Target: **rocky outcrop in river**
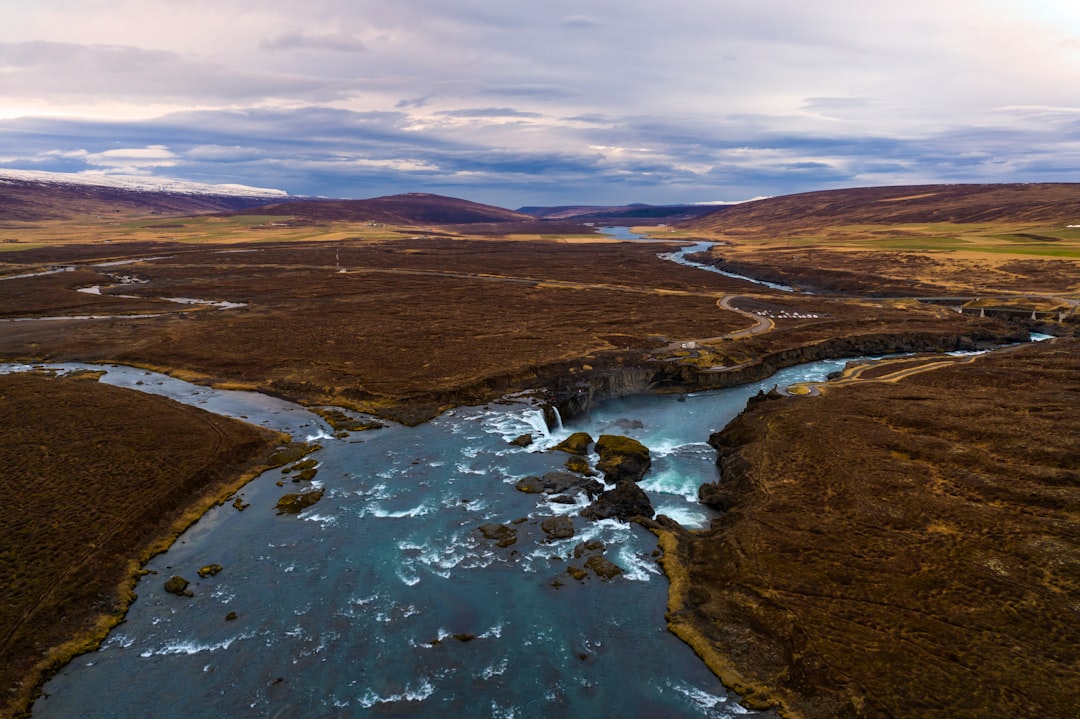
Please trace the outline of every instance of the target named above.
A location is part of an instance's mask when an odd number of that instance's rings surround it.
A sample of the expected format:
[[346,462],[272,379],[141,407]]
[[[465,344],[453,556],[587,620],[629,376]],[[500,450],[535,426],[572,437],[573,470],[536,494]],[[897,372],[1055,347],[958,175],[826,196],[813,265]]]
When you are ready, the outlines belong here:
[[652,518],[655,512],[647,495],[637,484],[652,465],[649,450],[638,441],[624,436],[612,435],[603,435],[597,440],[596,449],[601,458],[597,467],[603,474],[607,484],[616,484],[613,489],[605,491],[581,512],[581,516],[594,520],[615,518],[625,521],[641,516]]

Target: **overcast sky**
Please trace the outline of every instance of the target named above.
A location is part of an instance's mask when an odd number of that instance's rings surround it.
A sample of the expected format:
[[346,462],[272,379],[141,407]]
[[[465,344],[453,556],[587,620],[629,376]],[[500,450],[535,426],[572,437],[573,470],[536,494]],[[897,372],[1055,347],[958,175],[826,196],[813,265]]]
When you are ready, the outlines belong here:
[[835,187],[944,182],[1080,181],[1080,4],[1072,0],[912,0],[884,3],[856,0],[412,0],[35,0],[0,4],[0,168],[139,174],[276,188],[295,194],[366,197],[412,191],[434,192],[510,207],[532,204],[601,204],[729,201]]

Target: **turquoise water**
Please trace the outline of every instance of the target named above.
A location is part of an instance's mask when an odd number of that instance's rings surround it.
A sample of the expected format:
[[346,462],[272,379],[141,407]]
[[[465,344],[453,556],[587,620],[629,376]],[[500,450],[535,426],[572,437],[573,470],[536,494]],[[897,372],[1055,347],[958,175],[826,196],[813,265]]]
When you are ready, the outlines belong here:
[[[112,632],[100,650],[77,658],[48,683],[33,709],[33,717],[262,717],[437,716],[514,717],[559,716],[688,717],[773,716],[744,710],[685,645],[665,630],[664,613],[668,583],[652,556],[657,540],[641,527],[610,520],[591,522],[575,516],[582,505],[553,504],[513,489],[517,478],[560,469],[567,455],[544,450],[572,431],[628,434],[652,449],[653,467],[642,484],[657,510],[691,526],[706,524],[712,515],[694,501],[698,484],[716,479],[715,454],[704,441],[731,419],[759,389],[822,378],[845,363],[835,360],[788,369],[759,384],[687,396],[634,397],[610,402],[555,432],[546,432],[537,409],[523,402],[461,408],[413,429],[396,425],[335,440],[319,418],[292,404],[254,394],[216,391],[140,370],[110,367],[102,381],[157,392],[323,443],[315,484],[326,491],[323,500],[298,516],[276,516],[273,507],[280,495],[298,488],[277,470],[266,473],[243,489],[245,512],[226,505],[213,510],[150,564],[126,620]],[[606,543],[606,556],[625,571],[611,582],[573,580],[566,572],[576,545],[593,537]],[[502,549],[476,531],[479,524],[519,520],[517,544]],[[538,523],[555,513],[571,515],[577,535],[548,543]],[[174,573],[192,580],[192,599],[164,593],[163,582]],[[524,450],[507,443],[524,431],[537,433],[538,443]],[[217,576],[200,579],[195,570],[213,562],[225,567]]]

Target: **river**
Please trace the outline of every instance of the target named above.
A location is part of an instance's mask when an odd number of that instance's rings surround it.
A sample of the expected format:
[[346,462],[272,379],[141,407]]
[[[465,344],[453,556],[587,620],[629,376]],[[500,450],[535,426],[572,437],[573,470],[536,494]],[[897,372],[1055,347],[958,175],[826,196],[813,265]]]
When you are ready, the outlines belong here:
[[[415,428],[394,425],[337,439],[319,417],[287,402],[251,393],[219,391],[133,368],[109,366],[101,381],[160,394],[322,443],[315,485],[325,489],[324,499],[298,516],[274,514],[278,497],[298,489],[279,469],[264,473],[241,491],[250,507],[241,513],[228,504],[213,510],[148,565],[127,617],[98,651],[78,657],[48,682],[33,709],[33,717],[157,717],[282,716],[338,717],[367,715],[512,717],[549,716],[693,717],[773,716],[744,710],[687,646],[665,630],[664,614],[668,583],[652,556],[657,540],[638,525],[573,518],[576,537],[547,543],[538,522],[557,513],[575,515],[582,505],[555,504],[513,488],[517,478],[560,469],[567,455],[544,450],[572,431],[627,434],[652,450],[653,467],[642,484],[657,510],[691,526],[702,526],[712,515],[694,500],[698,484],[716,479],[715,453],[704,441],[740,411],[750,395],[774,385],[821,379],[845,363],[832,360],[788,369],[761,383],[687,396],[643,396],[611,401],[554,433],[546,431],[537,408],[521,401],[460,408]],[[565,572],[579,543],[596,538],[625,573],[608,583],[591,576],[581,584]],[[516,544],[502,549],[476,531],[483,523],[521,520]],[[165,593],[163,581],[175,573],[192,580],[192,599]],[[511,446],[507,441],[529,431],[539,439],[530,449]],[[213,562],[225,567],[218,575],[200,580],[195,570]]]
[[[784,292],[797,292],[795,288],[788,285],[757,279],[747,276],[722,270],[714,266],[689,260],[688,255],[707,251],[718,243],[710,241],[700,241],[672,253],[659,254],[661,258],[681,264],[712,272],[730,278],[744,281]],[[597,227],[596,230],[615,239],[634,241],[669,242],[669,240],[654,238],[635,232],[626,227],[618,226]]]

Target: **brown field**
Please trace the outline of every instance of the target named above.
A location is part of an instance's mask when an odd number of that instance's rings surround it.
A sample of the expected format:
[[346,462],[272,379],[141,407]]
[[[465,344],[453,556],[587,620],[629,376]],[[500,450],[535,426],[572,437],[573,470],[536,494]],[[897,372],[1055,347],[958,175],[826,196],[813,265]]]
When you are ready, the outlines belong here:
[[668,621],[725,680],[757,705],[779,703],[790,717],[1068,717],[1080,706],[1080,625],[1077,621],[1080,567],[1080,340],[1057,340],[909,376],[897,382],[868,381],[826,390],[821,397],[760,401],[711,441],[719,449],[723,480],[702,493],[729,510],[709,531],[667,534],[666,568],[674,580]]
[[5,430],[0,450],[6,511],[0,527],[0,581],[5,593],[0,609],[0,679],[5,689],[0,698],[0,715],[9,716],[26,703],[40,678],[79,652],[95,646],[122,615],[131,600],[135,577],[141,562],[168,546],[176,534],[206,511],[220,496],[239,486],[281,436],[156,396],[99,384],[91,378],[54,378],[38,374],[0,375],[0,424]]
[[[91,314],[154,316],[70,321],[24,321],[0,323],[0,356],[56,360],[113,361],[168,370],[190,378],[258,389],[310,403],[334,403],[407,421],[421,420],[452,404],[489,399],[511,390],[544,385],[547,379],[583,370],[585,365],[609,367],[670,356],[666,349],[687,341],[706,340],[708,345],[684,360],[691,366],[741,364],[762,355],[847,335],[935,333],[952,337],[985,331],[988,323],[912,303],[836,301],[787,295],[657,258],[670,246],[640,243],[480,240],[438,237],[393,240],[237,245],[88,244],[30,249],[8,256],[30,267],[78,262],[78,271],[0,282],[0,306],[8,319]],[[816,315],[812,319],[776,318],[769,333],[724,341],[723,336],[754,326],[757,317],[719,307],[722,297],[750,291],[732,306],[767,307]],[[223,310],[164,302],[166,296],[245,303],[246,307]],[[112,284],[109,274],[133,275],[143,282],[104,290],[101,296],[75,292],[76,287]],[[158,258],[116,267],[94,267],[97,258]]]

